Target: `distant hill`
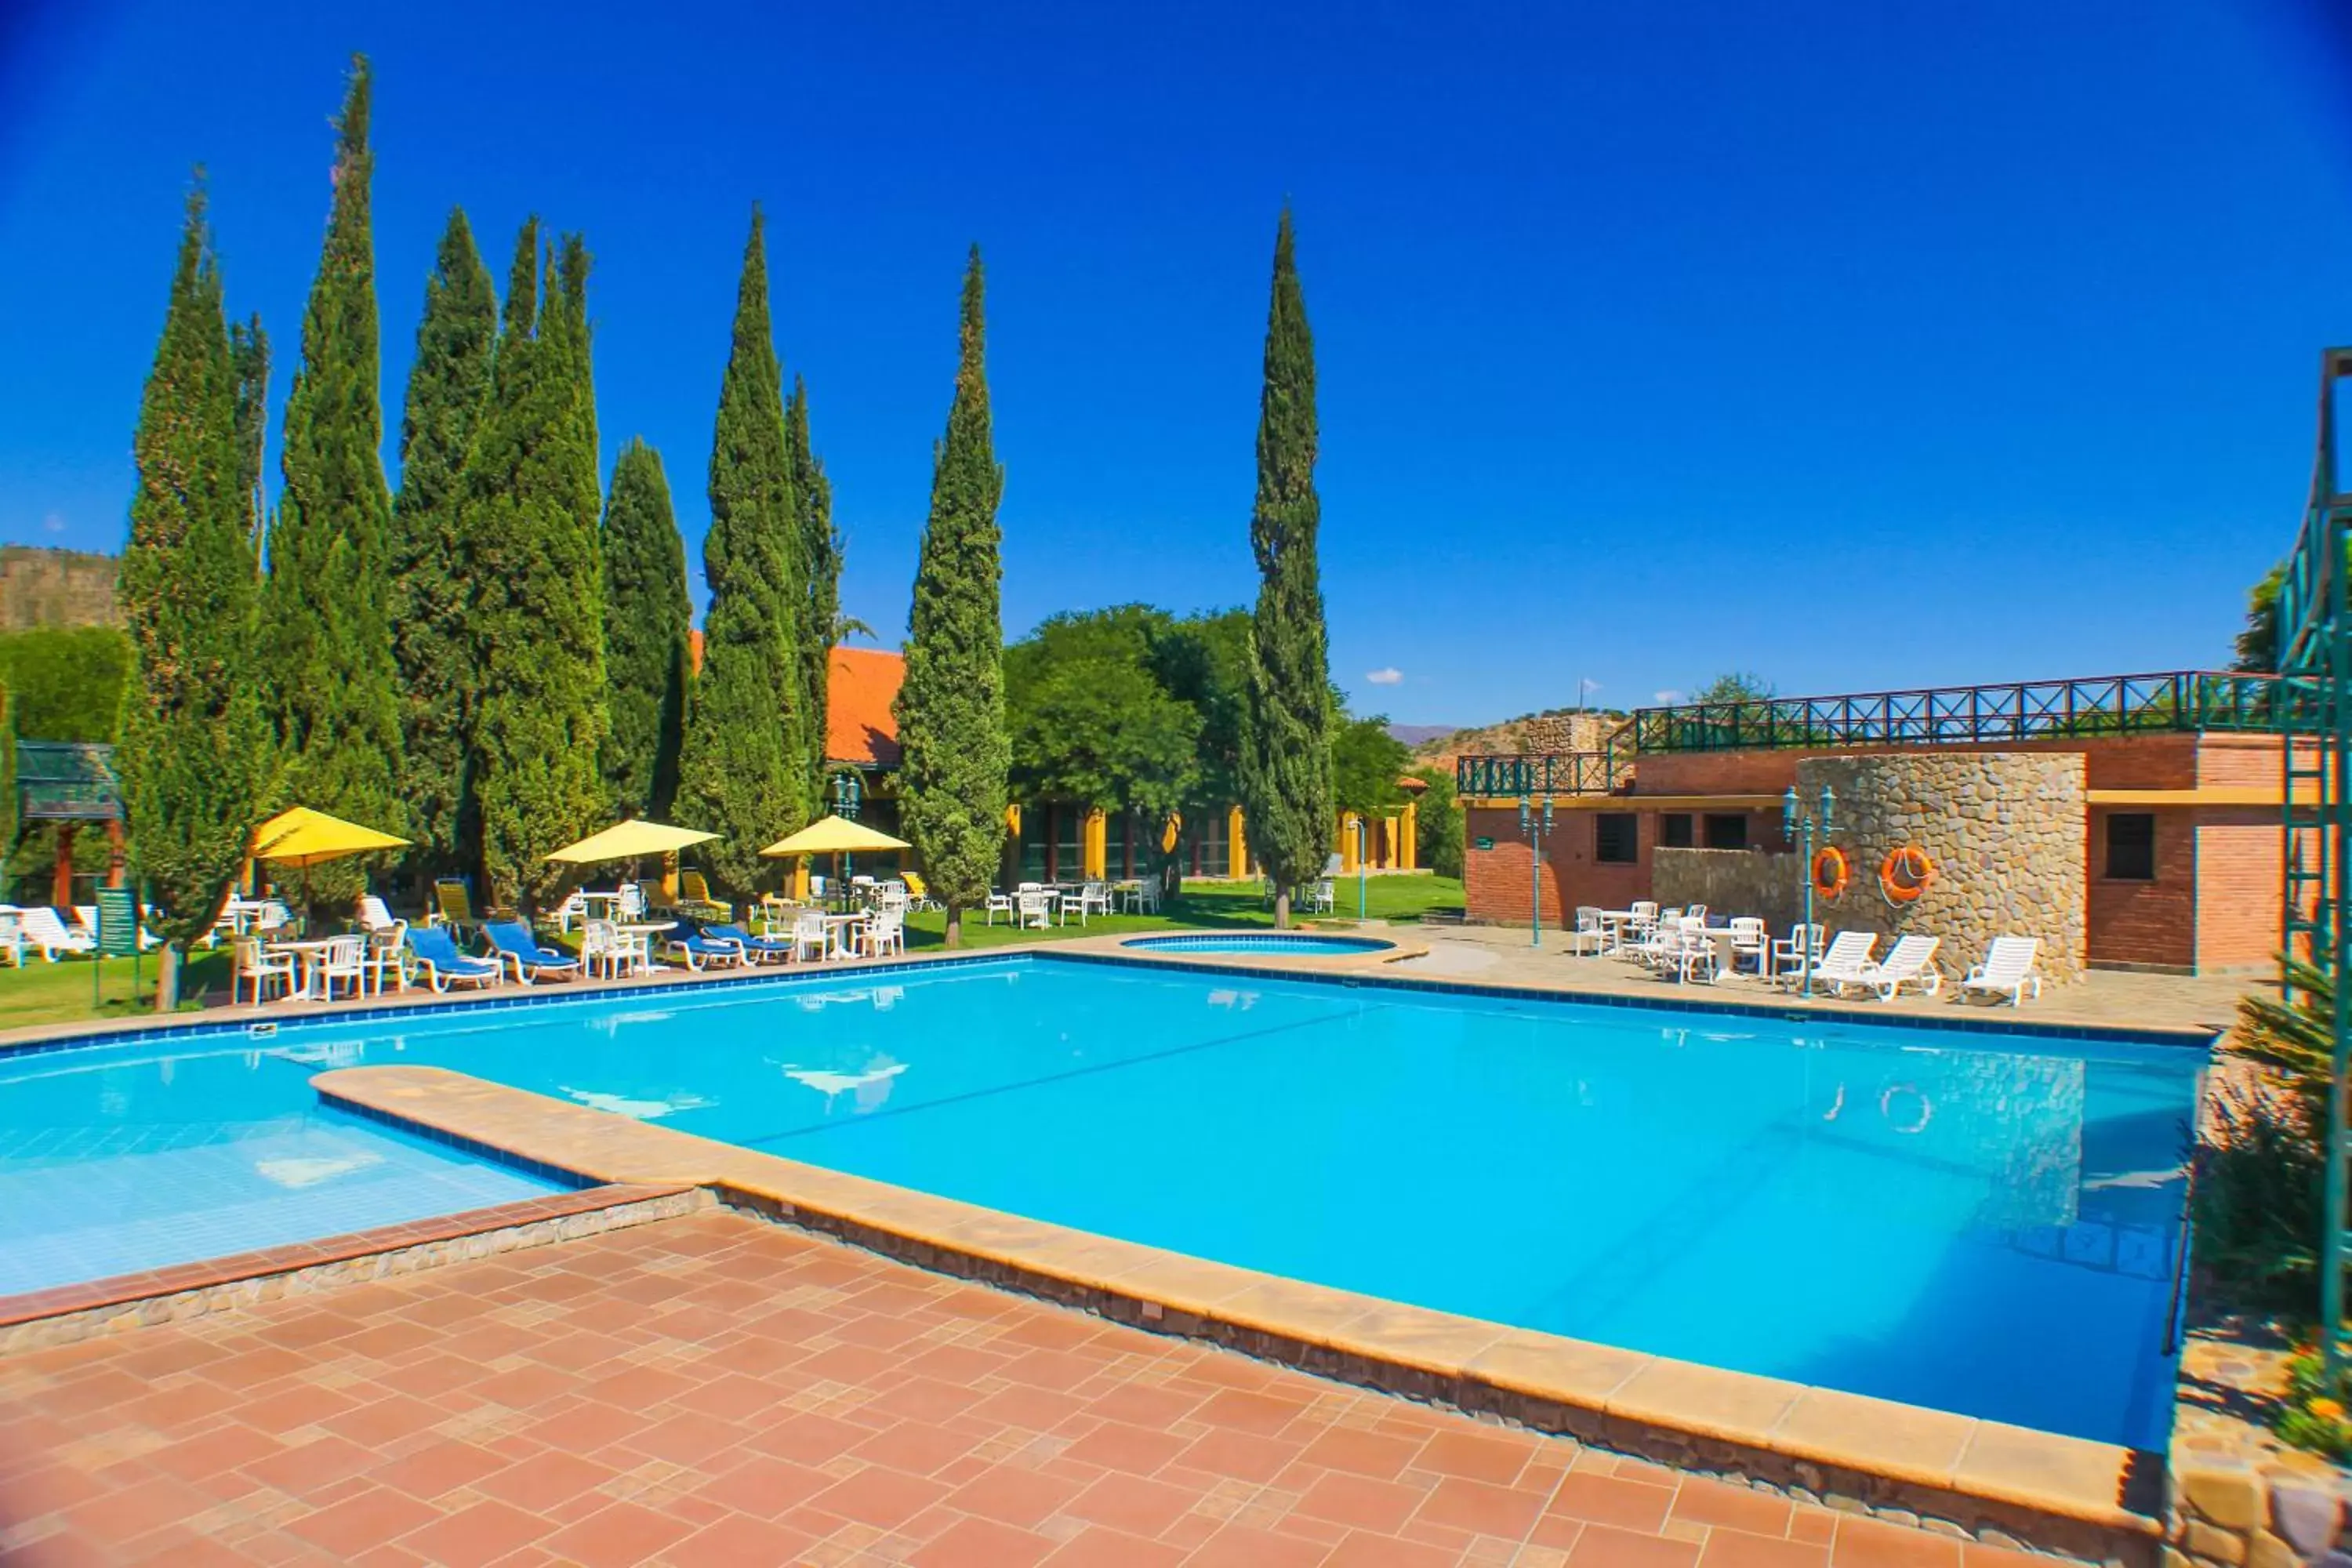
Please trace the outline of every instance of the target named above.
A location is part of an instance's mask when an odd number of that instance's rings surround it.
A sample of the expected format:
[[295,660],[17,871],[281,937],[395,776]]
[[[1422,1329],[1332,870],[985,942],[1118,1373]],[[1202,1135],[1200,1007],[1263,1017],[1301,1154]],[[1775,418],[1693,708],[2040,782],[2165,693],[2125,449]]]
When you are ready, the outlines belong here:
[[1446,737],[1457,732],[1459,727],[1448,725],[1423,725],[1392,723],[1386,727],[1390,736],[1408,747],[1417,751],[1427,742]]
[[1575,752],[1602,750],[1609,736],[1624,724],[1628,715],[1614,710],[1559,709],[1521,716],[1495,724],[1432,734],[1420,742],[1412,742],[1416,763],[1448,764],[1461,754]]
[[121,623],[115,597],[119,562],[111,555],[31,546],[0,546],[0,633],[42,626],[114,626]]

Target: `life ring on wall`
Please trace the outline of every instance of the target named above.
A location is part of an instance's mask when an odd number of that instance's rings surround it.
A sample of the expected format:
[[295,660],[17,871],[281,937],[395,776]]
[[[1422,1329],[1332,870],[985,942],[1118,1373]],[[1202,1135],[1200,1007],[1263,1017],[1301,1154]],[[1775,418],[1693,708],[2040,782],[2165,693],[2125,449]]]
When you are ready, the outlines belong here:
[[1833,846],[1822,848],[1814,858],[1811,868],[1813,886],[1818,896],[1832,901],[1839,898],[1851,881],[1851,866],[1843,852]]
[[1883,895],[1890,905],[1899,907],[1914,902],[1936,879],[1937,869],[1931,858],[1916,846],[1906,844],[1890,850],[1878,869],[1878,881]]

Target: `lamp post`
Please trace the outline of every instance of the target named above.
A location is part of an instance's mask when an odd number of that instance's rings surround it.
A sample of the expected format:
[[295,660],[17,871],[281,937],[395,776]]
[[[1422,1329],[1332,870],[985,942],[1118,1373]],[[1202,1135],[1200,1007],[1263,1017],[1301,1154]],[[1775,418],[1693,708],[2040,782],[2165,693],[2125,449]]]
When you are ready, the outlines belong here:
[[1367,889],[1368,863],[1367,849],[1367,823],[1363,815],[1358,814],[1354,820],[1357,840],[1359,868],[1359,920],[1360,924],[1367,917],[1368,901]]
[[1543,837],[1552,829],[1553,802],[1549,795],[1544,796],[1538,813],[1530,795],[1523,791],[1519,800],[1519,824],[1522,836],[1529,840],[1531,848],[1530,874],[1531,889],[1531,946],[1540,947],[1540,871]]
[[[857,820],[861,804],[862,787],[859,776],[854,769],[844,769],[833,777],[834,812],[849,822]],[[848,878],[854,864],[853,858],[845,853],[840,858],[841,865],[836,879],[840,884],[841,909],[847,910],[849,898]]]
[[1801,805],[1795,785],[1790,785],[1784,795],[1782,825],[1784,839],[1801,844],[1801,872],[1802,882],[1802,922],[1799,934],[1801,995],[1810,999],[1811,973],[1815,963],[1811,934],[1814,922],[1814,883],[1812,865],[1817,839],[1825,841],[1832,830],[1834,796],[1832,789],[1824,783],[1820,794],[1818,817],[1810,815],[1800,817]]

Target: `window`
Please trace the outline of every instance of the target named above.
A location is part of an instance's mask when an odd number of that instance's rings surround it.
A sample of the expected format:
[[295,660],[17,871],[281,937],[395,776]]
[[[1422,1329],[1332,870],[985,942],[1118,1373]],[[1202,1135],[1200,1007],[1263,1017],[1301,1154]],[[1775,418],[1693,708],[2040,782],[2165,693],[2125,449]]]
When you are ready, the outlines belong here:
[[1705,818],[1705,846],[1711,849],[1746,849],[1748,846],[1748,826],[1749,818],[1744,814],[1709,814]]
[[1594,813],[1595,860],[1603,863],[1634,863],[1637,859],[1637,816],[1630,813]]
[[1685,813],[1661,814],[1656,843],[1661,847],[1688,848],[1694,846],[1693,819],[1690,814]]
[[2111,879],[2153,880],[2156,875],[2155,854],[2155,816],[2145,813],[2110,813],[2106,817],[2106,877]]

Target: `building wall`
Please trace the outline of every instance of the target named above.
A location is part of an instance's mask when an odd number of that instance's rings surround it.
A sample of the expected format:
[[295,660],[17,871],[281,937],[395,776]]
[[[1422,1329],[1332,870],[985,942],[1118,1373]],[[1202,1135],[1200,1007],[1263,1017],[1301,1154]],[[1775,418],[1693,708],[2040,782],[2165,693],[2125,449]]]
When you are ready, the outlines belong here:
[[2127,807],[2095,807],[2090,810],[2086,842],[2088,958],[2095,966],[2188,971],[2197,964],[2198,842],[2190,809],[2178,808],[2155,810],[2155,879],[2117,881],[2105,876],[2106,819]]
[[[1919,749],[1906,753],[1808,759],[1798,766],[1799,798],[1812,801],[1824,784],[1835,790],[1836,842],[1853,860],[1853,881],[1842,900],[1816,917],[1830,928],[1873,930],[1893,938],[1914,933],[1939,936],[1938,964],[1952,971],[1980,961],[1993,936],[2034,935],[2042,941],[2040,965],[2045,978],[2064,982],[2079,975],[2085,959],[2085,765],[2080,754]],[[1915,901],[1893,906],[1878,891],[1876,869],[1888,851],[1907,843],[1931,856],[1939,873]]]
[[2284,876],[2281,820],[2276,809],[2252,808],[2208,808],[2195,813],[2197,899],[2196,967],[2201,972],[2272,967],[2280,943]]
[[[2181,733],[1959,745],[1643,754],[1634,763],[1637,795],[1779,793],[1793,783],[1800,762],[1817,757],[2018,754],[2079,754],[2084,759],[2085,789],[2186,789],[2202,783],[2275,786],[2280,777],[2276,738],[2261,736],[2207,736]],[[2210,769],[2227,776],[2202,776]]]

